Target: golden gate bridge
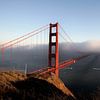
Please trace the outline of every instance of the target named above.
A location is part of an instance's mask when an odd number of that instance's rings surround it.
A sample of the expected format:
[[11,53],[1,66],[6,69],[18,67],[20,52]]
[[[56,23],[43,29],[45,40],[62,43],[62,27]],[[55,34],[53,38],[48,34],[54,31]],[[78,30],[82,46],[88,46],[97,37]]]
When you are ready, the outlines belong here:
[[[64,30],[62,26],[58,23],[52,24],[51,23],[48,25],[44,25],[46,26],[41,27],[38,29],[28,33],[20,37],[14,39],[2,44],[1,47],[1,65],[4,66],[7,62],[12,63],[14,59],[14,62],[16,62],[15,57],[16,55],[14,54],[16,49],[15,48],[18,50],[22,52],[20,54],[18,51],[17,56],[19,55],[20,60],[23,60],[24,58],[22,54],[25,48],[25,47],[29,46],[29,48],[33,48],[30,50],[34,50],[35,48],[38,54],[38,50],[39,49],[42,59],[44,57],[47,52],[47,57],[45,61],[48,61],[46,65],[36,70],[30,70],[32,71],[27,74],[39,73],[37,74],[41,75],[47,73],[55,73],[58,77],[59,75],[59,70],[70,66],[71,65],[84,58],[88,56],[90,56],[89,55],[79,51],[75,46],[72,48],[82,55],[75,57],[73,57],[68,59],[60,60],[60,58],[62,54],[60,54],[60,50],[61,50],[59,45],[62,45],[61,42],[65,41],[65,44],[69,43],[68,42],[68,38],[71,42],[73,46],[74,44],[74,43],[67,33]],[[36,54],[36,52],[34,52],[33,51],[33,56],[38,58],[37,61],[40,57],[40,55]],[[45,53],[44,49],[44,45],[48,45],[46,51]],[[33,60],[33,65],[35,62],[33,58]],[[25,58],[27,58],[27,53],[26,56]],[[36,47],[38,48],[38,49],[37,50]],[[32,56],[31,54],[30,57]],[[21,47],[21,51],[20,49]],[[8,56],[8,60],[7,58]],[[37,68],[37,65],[36,66]]]

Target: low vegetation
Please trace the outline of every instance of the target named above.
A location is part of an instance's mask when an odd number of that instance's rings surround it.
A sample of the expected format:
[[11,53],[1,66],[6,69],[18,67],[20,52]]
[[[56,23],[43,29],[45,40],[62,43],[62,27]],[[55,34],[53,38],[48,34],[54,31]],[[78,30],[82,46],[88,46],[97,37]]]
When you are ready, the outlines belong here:
[[70,91],[70,90],[65,87],[63,83],[64,82],[62,82],[54,75],[53,74],[50,79],[50,74],[49,76],[48,74],[47,77],[35,75],[36,76],[31,76],[27,77],[23,74],[18,72],[13,72],[9,71],[11,72],[1,72],[0,75],[0,99],[3,100],[73,100],[74,96],[73,95]]
[[[63,82],[57,77],[53,74],[51,73],[44,75],[38,75],[31,74],[33,75],[26,76],[23,74],[19,72],[15,72],[10,71],[6,72],[0,72],[0,100],[100,100],[100,88],[92,89],[89,90],[89,91],[84,88],[80,87],[82,88],[75,89],[71,88],[72,92],[66,87],[65,86]],[[74,96],[73,94],[74,92]]]

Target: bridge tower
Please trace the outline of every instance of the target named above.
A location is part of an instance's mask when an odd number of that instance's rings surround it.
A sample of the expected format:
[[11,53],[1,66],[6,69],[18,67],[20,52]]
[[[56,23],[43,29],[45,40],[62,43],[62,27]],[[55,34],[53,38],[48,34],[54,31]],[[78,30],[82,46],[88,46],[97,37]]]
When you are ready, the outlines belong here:
[[59,75],[59,71],[58,67],[59,63],[59,57],[58,44],[58,23],[54,24],[51,24],[50,22],[49,36],[49,48],[48,61],[48,66],[50,67],[54,67],[55,69],[54,73],[58,76]]

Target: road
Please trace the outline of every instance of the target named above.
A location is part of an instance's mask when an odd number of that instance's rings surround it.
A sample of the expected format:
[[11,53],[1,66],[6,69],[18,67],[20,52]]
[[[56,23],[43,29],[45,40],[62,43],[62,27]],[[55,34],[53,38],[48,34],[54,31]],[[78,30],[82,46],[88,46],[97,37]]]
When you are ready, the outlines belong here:
[[77,62],[77,63],[70,66],[72,69],[73,70],[67,69],[63,69],[59,72],[61,73],[60,75],[61,79],[66,83],[64,84],[70,85],[77,84],[75,85],[80,85],[95,86],[100,86],[100,70],[97,69],[100,69],[100,54],[92,54],[92,55]]

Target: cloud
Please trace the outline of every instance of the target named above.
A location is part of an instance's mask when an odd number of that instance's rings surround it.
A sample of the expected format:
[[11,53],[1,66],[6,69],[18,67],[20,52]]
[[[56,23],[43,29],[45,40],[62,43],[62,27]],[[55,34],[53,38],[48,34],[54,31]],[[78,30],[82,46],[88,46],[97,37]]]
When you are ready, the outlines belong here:
[[[93,52],[100,52],[100,40],[92,40],[88,41],[85,42],[81,43],[80,43],[78,48],[82,50],[84,51]],[[80,47],[81,47],[82,48],[80,48]]]
[[[20,64],[24,64],[24,66],[27,62],[27,64],[31,64],[33,67],[33,62],[35,67],[35,65],[42,65],[44,66],[47,65],[48,53],[48,45],[46,44],[44,45],[35,45],[34,47],[28,46],[29,45],[22,47],[24,46],[18,47],[20,46],[13,47],[12,51],[12,55],[13,63]],[[98,41],[94,41],[94,40],[92,41],[88,41],[80,43],[61,43],[59,46],[59,51],[60,61],[64,61],[64,60],[79,56],[83,53],[79,53],[82,52],[100,52],[100,43],[99,39]],[[6,49],[8,50],[5,50],[5,60],[9,62],[10,62],[10,49]]]

